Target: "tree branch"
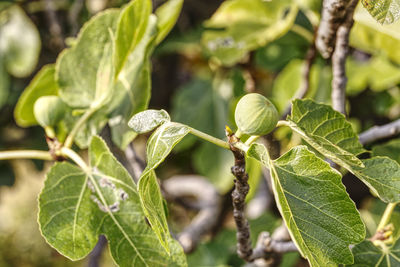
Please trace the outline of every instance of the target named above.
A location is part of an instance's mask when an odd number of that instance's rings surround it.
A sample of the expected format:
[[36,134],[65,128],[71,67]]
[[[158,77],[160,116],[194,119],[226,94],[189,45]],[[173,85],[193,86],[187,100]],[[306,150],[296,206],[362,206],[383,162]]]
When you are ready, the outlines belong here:
[[[316,51],[315,42],[313,41],[307,52],[305,59],[305,62],[302,69],[302,79],[301,84],[295,95],[294,99],[303,99],[309,90],[310,86],[310,74],[313,63],[316,56]],[[289,104],[286,108],[281,117],[281,120],[285,120],[288,114],[289,115],[291,111],[291,103],[289,103]]]
[[235,176],[234,185],[234,189],[232,193],[233,215],[236,224],[237,230],[236,236],[237,238],[237,252],[239,257],[247,261],[252,261],[251,256],[253,252],[252,247],[250,236],[250,229],[249,224],[244,212],[245,204],[245,200],[248,193],[249,192],[248,175],[245,170],[245,157],[242,151],[233,146],[234,144],[241,141],[233,134],[228,136],[230,147],[235,159],[235,163],[231,170],[232,174]]
[[332,85],[332,92],[331,96],[332,100],[332,105],[334,109],[346,115],[345,106],[345,93],[347,81],[346,73],[345,68],[346,59],[349,52],[349,36],[351,28],[354,22],[353,17],[354,11],[357,4],[359,0],[352,0],[347,7],[346,17],[344,21],[338,28],[336,34],[336,42],[334,52],[332,56],[332,70],[333,74]]
[[342,23],[345,17],[346,13],[346,8],[349,2],[345,0],[324,0],[323,3],[322,13],[321,20],[317,33],[316,46],[319,51],[324,58],[329,58],[334,50],[334,46],[336,35],[337,30]]
[[400,119],[397,120],[392,122],[388,124],[380,126],[375,126],[359,134],[359,139],[360,143],[364,145],[368,143],[371,143],[377,140],[391,137],[400,134]]
[[168,196],[176,199],[182,197],[193,196],[196,198],[198,205],[201,209],[191,222],[182,232],[177,235],[177,238],[186,253],[192,252],[196,247],[203,235],[211,231],[217,223],[221,209],[221,198],[214,186],[203,177],[195,175],[182,175],[180,176],[174,176],[164,181],[162,185],[164,190]]

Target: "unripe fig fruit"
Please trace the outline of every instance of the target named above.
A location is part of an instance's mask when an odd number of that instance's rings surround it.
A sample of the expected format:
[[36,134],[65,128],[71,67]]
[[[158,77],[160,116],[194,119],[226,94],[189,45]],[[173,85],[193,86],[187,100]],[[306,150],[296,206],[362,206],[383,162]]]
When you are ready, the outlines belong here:
[[235,112],[235,121],[237,125],[239,130],[243,133],[250,135],[264,135],[270,132],[275,128],[278,121],[278,113],[274,105],[265,97],[259,94],[255,93],[251,93],[244,96],[240,99],[236,107]]
[[57,96],[42,96],[35,102],[34,107],[34,113],[35,117],[38,122],[42,127],[51,126],[55,126],[63,117],[66,111],[67,107],[65,103]]

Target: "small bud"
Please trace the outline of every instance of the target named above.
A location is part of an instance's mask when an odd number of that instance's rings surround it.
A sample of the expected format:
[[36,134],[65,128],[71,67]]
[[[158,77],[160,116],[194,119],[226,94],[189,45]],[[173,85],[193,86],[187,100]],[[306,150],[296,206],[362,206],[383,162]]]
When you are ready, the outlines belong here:
[[57,96],[42,96],[35,102],[34,107],[34,114],[36,119],[40,125],[44,128],[48,126],[54,126],[63,118],[67,108],[66,104]]
[[241,98],[236,107],[235,114],[235,120],[239,130],[244,133],[250,135],[264,135],[269,133],[275,128],[278,121],[278,113],[275,107],[268,99],[261,95],[256,93],[252,93],[246,95]]

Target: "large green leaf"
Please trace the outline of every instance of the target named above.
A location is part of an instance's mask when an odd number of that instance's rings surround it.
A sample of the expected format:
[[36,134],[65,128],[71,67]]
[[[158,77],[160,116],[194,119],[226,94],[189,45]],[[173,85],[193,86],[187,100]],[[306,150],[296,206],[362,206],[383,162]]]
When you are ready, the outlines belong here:
[[73,260],[85,257],[94,247],[100,234],[104,234],[109,241],[112,255],[117,264],[121,266],[186,266],[185,259],[181,248],[174,241],[170,241],[171,256],[167,254],[158,241],[157,237],[146,223],[136,187],[132,179],[124,168],[112,155],[103,141],[97,137],[93,137],[89,150],[90,162],[90,169],[81,169],[69,163],[56,163],[49,172],[42,192],[39,198],[39,222],[42,233],[48,242],[61,253]]
[[390,25],[382,25],[376,22],[368,13],[364,8],[358,7],[354,15],[355,22],[350,35],[350,44],[354,47],[373,54],[379,54],[383,53],[384,55],[397,63],[400,63],[400,50],[396,48],[400,45],[400,20]]
[[353,262],[353,257],[348,245],[360,242],[365,238],[365,229],[354,203],[349,197],[342,183],[340,174],[304,146],[297,146],[274,161],[270,160],[265,149],[261,149],[258,144],[249,155],[258,159],[265,164],[265,160],[269,162],[266,166],[270,168],[274,193],[279,209],[293,240],[304,257],[308,259],[311,266],[337,266],[337,264],[349,264]]
[[166,37],[173,27],[178,19],[183,4],[183,0],[169,0],[164,4],[159,7],[155,12],[156,15],[158,19],[158,23],[157,25],[159,32],[156,39],[156,43],[158,44]]
[[390,247],[383,249],[374,245],[371,241],[367,240],[355,246],[352,250],[354,257],[354,264],[346,266],[361,267],[365,267],[369,266],[382,267],[400,266],[400,239],[395,244]]
[[400,1],[398,0],[362,0],[361,2],[371,15],[372,16],[379,22],[383,24],[388,24],[392,23],[400,18]]
[[168,252],[169,250],[169,244],[170,235],[164,209],[163,200],[154,170],[159,164],[161,164],[171,151],[176,144],[185,136],[189,133],[190,129],[184,125],[172,122],[165,122],[152,134],[147,143],[147,165],[140,178],[138,188],[139,186],[139,194],[143,209],[154,231],[157,235],[161,243]]
[[315,149],[326,157],[338,164],[344,167],[360,179],[385,202],[396,202],[400,200],[400,165],[392,159],[384,157],[375,157],[365,160],[361,160],[356,157],[359,154],[365,152],[358,140],[357,136],[352,129],[350,123],[346,121],[344,116],[327,105],[316,103],[310,100],[294,100],[292,108],[292,115],[288,117],[288,125],[295,131],[300,134],[303,139]]
[[202,42],[209,52],[220,64],[229,66],[233,65],[239,61],[250,51],[263,46],[281,36],[287,32],[293,24],[298,10],[296,5],[291,0],[274,0],[270,1],[254,0],[230,0],[223,3],[212,17],[204,24],[209,29],[203,33]]
[[363,163],[355,156],[365,152],[358,140],[357,136],[354,132],[350,123],[346,122],[344,115],[334,110],[328,105],[317,103],[311,100],[294,100],[292,104],[292,114],[288,118],[289,126],[295,131],[300,134],[303,139],[321,153],[336,163],[344,167],[349,168],[356,166],[363,167]]
[[110,9],[97,15],[84,25],[73,47],[65,50],[58,59],[56,65],[56,78],[60,88],[59,92],[60,96],[69,106],[77,108],[87,108],[95,106],[98,107],[108,101],[111,96],[111,92],[114,74],[114,69],[112,64],[113,48],[113,32],[115,32],[119,10]]
[[5,65],[7,71],[11,74],[17,77],[24,77],[30,74],[34,69],[38,60],[41,45],[39,33],[35,26],[29,18],[20,7],[16,5],[13,5],[0,11],[0,57],[4,57],[4,62],[0,63]]
[[55,80],[55,69],[54,65],[46,65],[38,72],[34,78],[26,88],[20,97],[18,101],[15,109],[14,114],[15,119],[19,126],[26,127],[36,125],[38,124],[34,116],[33,111],[33,107],[36,100],[42,96],[53,95],[58,95],[58,86]]

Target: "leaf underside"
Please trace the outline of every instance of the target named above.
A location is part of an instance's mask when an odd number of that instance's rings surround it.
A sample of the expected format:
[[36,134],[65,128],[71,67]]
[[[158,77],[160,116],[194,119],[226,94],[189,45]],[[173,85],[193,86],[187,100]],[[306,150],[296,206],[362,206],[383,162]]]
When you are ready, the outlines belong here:
[[388,24],[392,23],[396,21],[400,18],[400,0],[362,0],[361,2],[375,20],[382,24]]

